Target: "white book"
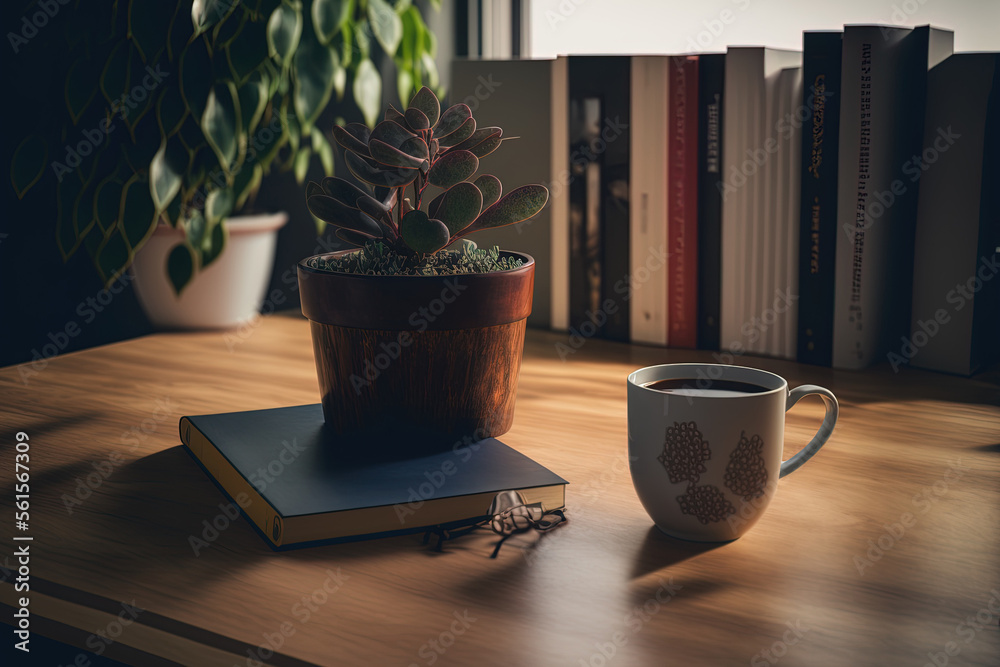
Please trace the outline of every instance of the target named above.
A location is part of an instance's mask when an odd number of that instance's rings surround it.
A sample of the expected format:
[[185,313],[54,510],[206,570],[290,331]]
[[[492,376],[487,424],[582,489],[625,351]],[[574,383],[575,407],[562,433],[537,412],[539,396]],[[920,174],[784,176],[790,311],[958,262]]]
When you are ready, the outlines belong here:
[[631,99],[629,212],[630,220],[630,273],[633,287],[630,305],[630,338],[634,342],[666,346],[668,341],[668,266],[656,259],[667,253],[668,140],[669,56],[633,56],[631,60]]
[[953,33],[923,26],[915,29],[850,24],[844,30],[840,122],[833,346],[833,367],[859,369],[883,359],[896,338],[909,329],[917,190],[920,182],[911,182],[904,171],[908,162],[921,151],[927,70],[952,53]]
[[[775,323],[765,327],[762,320],[766,310],[774,304],[775,263],[780,261],[774,206],[786,198],[783,190],[779,191],[776,182],[782,170],[774,155],[777,138],[776,120],[779,103],[790,93],[780,83],[781,70],[801,67],[801,52],[754,47],[732,47],[727,50],[723,110],[722,182],[723,193],[722,230],[721,330],[720,347],[724,350],[735,348],[765,355],[777,347],[778,333],[774,331]],[[778,145],[779,152],[786,153],[786,149]]]

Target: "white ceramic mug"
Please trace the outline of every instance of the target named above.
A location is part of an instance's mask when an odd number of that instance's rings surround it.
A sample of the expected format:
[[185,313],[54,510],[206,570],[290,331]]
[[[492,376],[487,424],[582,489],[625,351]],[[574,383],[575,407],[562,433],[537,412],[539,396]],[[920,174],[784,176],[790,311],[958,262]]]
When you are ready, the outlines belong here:
[[[628,446],[631,475],[638,497],[655,524],[668,535],[694,541],[728,541],[740,537],[756,523],[774,495],[778,479],[796,470],[819,450],[831,436],[838,414],[838,400],[828,389],[808,384],[789,390],[786,380],[776,374],[753,368],[712,364],[667,364],[640,369],[628,375]],[[826,416],[817,434],[800,452],[782,463],[785,412],[806,395],[821,395],[826,405]],[[752,384],[761,391],[708,395],[718,380]],[[668,393],[643,386],[665,379],[689,379],[681,393]]]

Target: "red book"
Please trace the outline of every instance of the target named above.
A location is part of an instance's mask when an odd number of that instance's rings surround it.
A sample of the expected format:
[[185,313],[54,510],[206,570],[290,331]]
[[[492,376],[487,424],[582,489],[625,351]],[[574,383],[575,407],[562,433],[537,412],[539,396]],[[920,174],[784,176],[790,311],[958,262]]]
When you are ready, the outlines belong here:
[[697,348],[697,228],[698,166],[697,162],[698,130],[698,56],[672,56],[669,71],[669,97],[667,123],[668,154],[668,220],[667,237],[669,257],[668,262],[668,345],[673,348]]

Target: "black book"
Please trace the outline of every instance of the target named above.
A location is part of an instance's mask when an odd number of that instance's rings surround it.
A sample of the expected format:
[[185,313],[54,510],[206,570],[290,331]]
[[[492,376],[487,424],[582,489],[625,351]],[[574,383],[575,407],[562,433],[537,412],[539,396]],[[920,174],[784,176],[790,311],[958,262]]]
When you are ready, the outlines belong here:
[[839,31],[806,31],[803,35],[803,108],[809,111],[803,133],[801,148],[799,267],[799,304],[797,346],[797,358],[799,362],[831,366],[833,350],[833,324],[835,289],[835,259],[837,224],[837,191],[843,33]]
[[[460,441],[442,451],[415,453],[407,458],[339,453],[335,436],[326,430],[320,404],[253,411],[182,417],[179,428],[182,442],[207,473],[260,534],[275,549],[419,531],[431,526],[454,526],[477,521],[487,515],[494,496],[503,490],[519,490],[528,503],[540,502],[545,510],[563,507],[566,481],[527,457],[492,438],[476,442]],[[378,452],[377,443],[372,443],[369,452]]]
[[699,56],[698,109],[698,260],[698,321],[697,332],[699,349],[718,350],[720,345],[722,193],[721,189],[722,99],[724,87],[725,54],[703,54]]
[[[587,333],[580,327],[591,321],[601,337],[629,341],[629,246],[630,70],[631,58],[622,56],[570,56],[568,65],[570,154],[569,165],[571,177],[569,190],[570,228],[570,328]],[[608,298],[616,305],[612,308],[606,308]]]

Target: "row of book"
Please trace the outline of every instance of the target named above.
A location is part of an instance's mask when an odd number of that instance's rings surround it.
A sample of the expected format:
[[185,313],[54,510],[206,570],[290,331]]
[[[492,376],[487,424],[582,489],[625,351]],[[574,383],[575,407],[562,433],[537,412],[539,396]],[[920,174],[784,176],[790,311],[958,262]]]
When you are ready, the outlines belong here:
[[506,143],[480,167],[511,185],[538,181],[549,186],[552,203],[532,222],[483,234],[480,241],[529,252],[538,262],[532,325],[622,341],[773,356],[842,368],[860,368],[882,361],[968,374],[989,361],[997,346],[1000,280],[992,281],[1000,248],[1000,211],[996,191],[1000,67],[995,53],[953,54],[953,33],[941,29],[850,25],[842,31],[804,32],[802,51],[732,46],[724,54],[560,57],[548,60],[466,60],[453,63],[451,101],[469,103],[481,125],[500,125],[521,139]]

